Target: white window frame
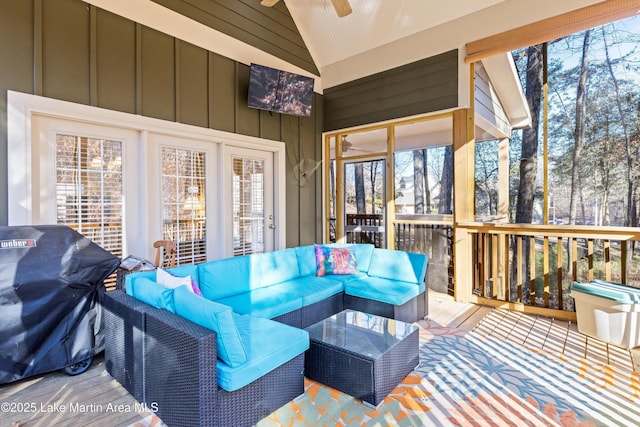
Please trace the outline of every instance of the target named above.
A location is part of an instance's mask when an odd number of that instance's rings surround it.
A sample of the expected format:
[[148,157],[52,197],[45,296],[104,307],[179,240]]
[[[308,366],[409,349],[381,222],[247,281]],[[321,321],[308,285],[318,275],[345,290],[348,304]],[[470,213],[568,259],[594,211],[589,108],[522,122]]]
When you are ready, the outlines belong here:
[[[41,201],[33,199],[40,196],[39,182],[34,182],[34,165],[40,159],[37,144],[32,135],[32,116],[40,115],[104,126],[133,130],[139,133],[137,148],[141,160],[138,177],[126,177],[127,185],[137,185],[146,191],[146,196],[137,201],[139,214],[133,224],[128,224],[127,228],[137,232],[128,234],[125,256],[129,254],[152,257],[153,251],[150,240],[156,233],[153,223],[158,221],[148,221],[150,212],[157,212],[161,216],[161,210],[149,207],[161,205],[157,191],[149,191],[154,182],[159,183],[159,177],[154,178],[150,175],[157,167],[152,166],[153,159],[149,155],[150,134],[161,134],[179,138],[200,140],[216,145],[220,154],[227,145],[274,152],[274,214],[277,221],[277,231],[274,244],[276,250],[286,248],[286,213],[285,144],[281,142],[178,123],[28,94],[8,90],[7,95],[7,124],[8,136],[7,145],[8,173],[8,225],[23,225],[40,224],[33,211]],[[224,218],[219,216],[214,227],[222,234]],[[223,215],[221,208],[212,197],[211,208]],[[219,174],[223,173],[222,155],[216,159]],[[210,260],[221,257],[220,253],[209,253]],[[220,174],[214,181],[218,184],[225,181]],[[130,200],[127,208],[131,208]]]

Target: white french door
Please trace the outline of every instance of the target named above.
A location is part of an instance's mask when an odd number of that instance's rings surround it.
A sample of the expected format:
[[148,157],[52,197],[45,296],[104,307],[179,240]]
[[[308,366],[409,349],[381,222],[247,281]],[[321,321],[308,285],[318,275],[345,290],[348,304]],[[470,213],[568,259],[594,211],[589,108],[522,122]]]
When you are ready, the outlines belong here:
[[164,134],[148,133],[148,142],[149,176],[158,179],[149,183],[148,188],[152,215],[148,218],[153,240],[171,240],[176,242],[177,248],[177,265],[203,262],[223,255],[215,243],[219,241],[219,228],[217,224],[219,216],[219,204],[216,199],[219,198],[219,178],[216,172],[219,144],[209,141]]
[[140,198],[139,185],[136,185],[139,156],[137,148],[138,132],[115,127],[102,126],[78,121],[34,115],[32,119],[32,137],[36,144],[34,148],[38,155],[32,156],[30,188],[24,201],[29,205],[28,214],[23,223],[40,224],[64,224],[74,229],[117,256],[122,256],[130,251],[137,249],[139,234],[130,230],[139,230],[139,226]]
[[154,257],[153,241],[163,239],[176,240],[180,253],[178,263],[183,264],[249,253],[265,252],[284,248],[286,244],[285,221],[285,145],[280,142],[196,127],[9,91],[7,95],[8,107],[8,225],[45,224],[67,224],[119,256],[135,255],[150,258]]
[[224,178],[225,196],[224,207],[225,229],[225,256],[237,256],[254,253],[268,252],[275,250],[276,232],[278,221],[274,200],[274,152],[228,146],[225,148],[224,165]]

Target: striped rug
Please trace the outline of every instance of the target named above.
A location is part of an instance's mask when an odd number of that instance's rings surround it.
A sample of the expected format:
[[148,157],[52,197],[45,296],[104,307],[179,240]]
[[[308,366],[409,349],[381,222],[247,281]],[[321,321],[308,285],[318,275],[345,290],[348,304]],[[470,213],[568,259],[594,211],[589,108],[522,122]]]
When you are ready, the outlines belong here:
[[420,365],[375,408],[345,394],[316,382],[306,380],[304,394],[259,422],[256,427],[289,426],[537,426],[640,426],[640,377],[637,372],[621,370],[608,365],[554,353],[531,350],[520,345],[490,338],[480,334],[427,323],[420,334]]

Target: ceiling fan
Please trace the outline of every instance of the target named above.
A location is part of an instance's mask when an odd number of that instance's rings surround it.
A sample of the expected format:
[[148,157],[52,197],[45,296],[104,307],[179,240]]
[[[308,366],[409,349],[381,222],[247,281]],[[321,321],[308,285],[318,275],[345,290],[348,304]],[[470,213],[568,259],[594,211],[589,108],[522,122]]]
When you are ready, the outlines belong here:
[[[348,0],[331,0],[334,8],[338,16],[339,17],[343,17],[348,15],[352,13],[352,9],[350,5]],[[261,0],[261,5],[268,7],[274,6],[280,0]]]

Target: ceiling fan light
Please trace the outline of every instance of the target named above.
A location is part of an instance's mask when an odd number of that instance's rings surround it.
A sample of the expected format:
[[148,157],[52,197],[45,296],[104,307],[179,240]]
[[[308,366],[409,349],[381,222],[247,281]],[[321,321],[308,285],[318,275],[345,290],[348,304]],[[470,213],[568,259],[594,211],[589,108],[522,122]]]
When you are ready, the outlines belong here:
[[344,153],[348,151],[354,145],[349,141],[347,140],[345,135],[343,135],[342,138],[341,149],[342,147],[342,153]]

